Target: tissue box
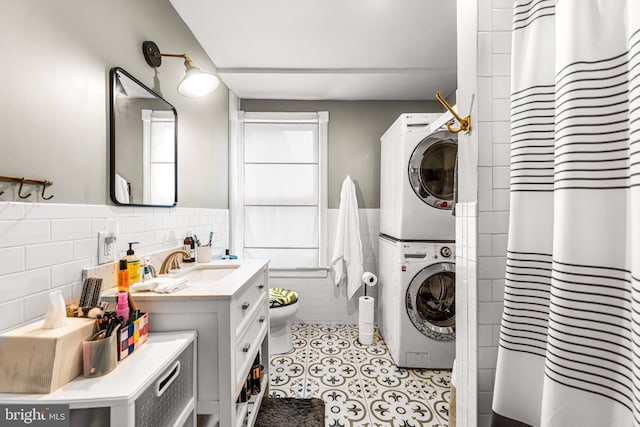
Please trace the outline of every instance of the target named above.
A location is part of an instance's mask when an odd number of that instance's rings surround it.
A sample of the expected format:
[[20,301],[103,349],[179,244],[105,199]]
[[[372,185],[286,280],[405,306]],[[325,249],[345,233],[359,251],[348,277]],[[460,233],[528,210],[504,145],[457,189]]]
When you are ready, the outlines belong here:
[[82,342],[93,335],[95,326],[95,320],[82,318],[66,318],[67,324],[62,327],[54,329],[42,329],[44,320],[39,321],[23,326],[0,335],[0,392],[19,393],[49,393],[64,385],[79,375],[83,373],[82,354]]
[[133,322],[118,330],[118,360],[122,360],[146,342],[148,335],[148,324],[149,318],[148,313],[141,313],[141,316]]

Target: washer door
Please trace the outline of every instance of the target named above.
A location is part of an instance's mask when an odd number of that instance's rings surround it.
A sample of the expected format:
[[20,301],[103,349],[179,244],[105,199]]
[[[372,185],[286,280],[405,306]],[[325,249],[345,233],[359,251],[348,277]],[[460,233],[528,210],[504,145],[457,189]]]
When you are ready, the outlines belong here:
[[409,318],[413,324],[421,333],[430,338],[442,341],[447,341],[455,339],[455,263],[443,262],[428,266],[415,275],[408,286],[406,294],[406,308]]
[[457,136],[447,131],[440,131],[432,134],[423,139],[415,148],[410,158],[408,168],[410,184],[416,195],[423,201],[429,205],[439,209],[452,209],[454,204],[455,167],[457,154]]

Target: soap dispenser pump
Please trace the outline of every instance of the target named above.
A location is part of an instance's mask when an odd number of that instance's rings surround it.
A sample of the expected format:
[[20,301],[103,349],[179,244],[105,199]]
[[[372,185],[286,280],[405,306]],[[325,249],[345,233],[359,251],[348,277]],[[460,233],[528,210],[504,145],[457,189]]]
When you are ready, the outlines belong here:
[[127,268],[129,276],[129,285],[139,282],[141,278],[140,275],[140,260],[135,254],[133,247],[134,244],[139,244],[139,242],[129,242],[129,248],[126,254]]

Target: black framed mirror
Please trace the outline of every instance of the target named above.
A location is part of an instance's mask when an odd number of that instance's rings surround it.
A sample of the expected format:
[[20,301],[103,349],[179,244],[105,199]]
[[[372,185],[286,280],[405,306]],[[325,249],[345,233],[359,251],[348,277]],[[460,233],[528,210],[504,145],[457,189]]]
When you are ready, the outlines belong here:
[[120,67],[110,69],[110,191],[111,199],[116,205],[139,206],[170,207],[177,205],[177,112],[171,104]]

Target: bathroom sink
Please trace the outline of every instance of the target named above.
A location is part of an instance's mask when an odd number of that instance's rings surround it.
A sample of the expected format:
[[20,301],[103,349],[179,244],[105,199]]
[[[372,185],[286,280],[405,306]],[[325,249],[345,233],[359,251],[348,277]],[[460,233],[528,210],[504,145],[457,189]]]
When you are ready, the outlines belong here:
[[178,277],[187,278],[189,282],[203,283],[219,281],[235,271],[241,266],[238,265],[210,265],[206,266],[199,266],[192,270],[179,275]]

